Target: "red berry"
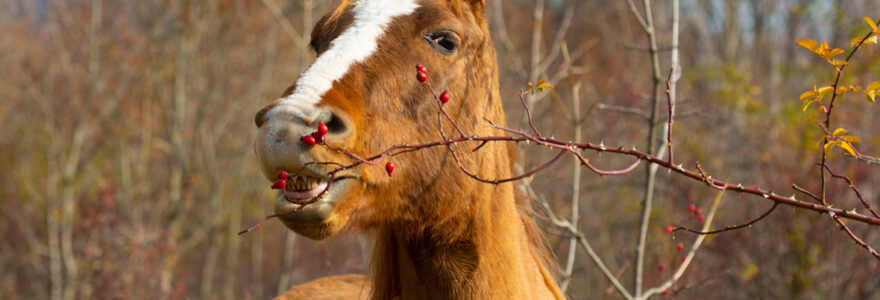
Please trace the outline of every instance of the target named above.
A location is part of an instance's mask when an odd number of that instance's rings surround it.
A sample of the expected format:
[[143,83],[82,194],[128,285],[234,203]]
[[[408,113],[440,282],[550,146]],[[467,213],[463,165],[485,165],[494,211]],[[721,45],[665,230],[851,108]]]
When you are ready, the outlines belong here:
[[674,228],[672,225],[670,225],[666,227],[666,232],[669,233],[673,232]]
[[669,295],[669,290],[664,290],[663,293],[664,297],[665,296]]
[[696,211],[696,208],[694,204],[690,204],[688,208],[689,211],[694,212]]
[[427,68],[423,65],[417,65],[417,70],[420,74],[421,73],[427,74]]
[[684,247],[682,243],[678,243],[677,245],[677,249],[678,251],[682,251]]
[[317,143],[315,138],[311,135],[301,136],[301,141],[305,144],[309,146],[313,146]]
[[701,209],[695,209],[694,212],[695,214],[700,215],[701,215]]
[[287,179],[288,177],[288,172],[284,170],[279,170],[277,174],[277,179]]
[[685,256],[686,257],[681,257],[681,261],[683,262],[686,261],[687,257]]
[[661,272],[665,270],[665,268],[666,268],[664,264],[660,264],[658,267]]
[[417,80],[420,82],[425,82],[427,81],[427,77],[426,73],[419,73],[417,76]]
[[386,163],[385,167],[386,173],[387,171],[388,176],[391,176],[392,172],[394,171],[395,165],[393,162],[390,161]]
[[449,93],[446,91],[444,91],[440,96],[439,98],[442,103],[447,103],[450,99]]
[[705,220],[705,217],[703,215],[699,215],[698,218],[700,222],[701,220],[701,222]]
[[278,179],[273,183],[271,188],[274,189],[281,189],[285,188],[286,184],[286,179]]
[[319,122],[318,127],[316,133],[317,133],[322,136],[327,134],[328,132],[328,128],[323,122]]
[[325,136],[319,132],[316,131],[311,134],[311,136],[316,142],[317,143],[321,143],[325,142]]

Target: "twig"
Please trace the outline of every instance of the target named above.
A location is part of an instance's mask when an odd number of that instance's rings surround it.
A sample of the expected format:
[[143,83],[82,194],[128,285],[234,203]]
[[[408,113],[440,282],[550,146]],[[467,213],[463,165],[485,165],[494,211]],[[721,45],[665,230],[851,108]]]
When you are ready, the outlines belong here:
[[774,203],[772,207],[760,216],[746,223],[739,225],[728,226],[722,229],[714,230],[710,231],[698,230],[691,229],[684,226],[676,226],[672,232],[681,230],[686,231],[697,234],[704,235],[716,234],[728,231],[736,230],[742,228],[749,227],[754,224],[763,219],[770,214],[778,207],[779,203]]
[[542,206],[554,225],[568,230],[571,234],[577,238],[578,242],[587,253],[591,260],[600,270],[604,276],[625,299],[634,299],[633,297],[607,267],[603,261],[593,249],[582,233],[577,230],[571,223],[565,220],[558,218],[552,210],[547,202],[542,198],[538,197]]
[[880,214],[879,216],[864,199],[858,189],[854,184],[852,180],[847,176],[843,175],[839,175],[832,171],[826,164],[824,167],[829,173],[832,177],[845,180],[850,188],[853,190],[857,197],[865,208],[869,210],[875,217],[880,218]]
[[866,250],[877,259],[880,260],[880,254],[874,249],[853,233],[851,229],[838,217],[833,213],[828,213],[834,220],[849,236],[853,240],[862,248]]
[[645,112],[641,110],[635,108],[613,105],[604,104],[600,103],[596,108],[603,110],[607,110],[631,114],[638,116],[647,121],[650,121],[650,116]]
[[843,154],[846,156],[855,158],[859,160],[863,161],[868,164],[876,164],[880,165],[880,158],[878,158],[858,153],[855,154],[857,155],[852,155],[848,153]]
[[[646,290],[640,299],[646,299],[653,295],[669,289],[678,280],[679,280],[692,261],[697,251],[700,247],[703,241],[707,235],[699,235],[690,249],[687,255],[682,263],[671,278],[659,286]],[[702,231],[708,231],[711,227],[711,225],[725,190],[721,190],[717,194],[710,209],[710,211],[702,228]]]

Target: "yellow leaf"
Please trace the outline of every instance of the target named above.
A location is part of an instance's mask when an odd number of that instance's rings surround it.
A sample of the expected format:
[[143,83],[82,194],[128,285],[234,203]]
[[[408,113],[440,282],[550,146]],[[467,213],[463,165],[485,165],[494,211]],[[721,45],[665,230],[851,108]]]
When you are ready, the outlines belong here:
[[876,82],[871,82],[865,89],[865,93],[867,100],[871,102],[875,102],[875,97],[880,94],[880,81],[874,81]]
[[824,86],[826,87],[822,87],[817,90],[818,94],[817,96],[819,97],[823,97],[833,90],[834,89],[830,86]]
[[854,92],[858,92],[860,91],[862,87],[860,85],[856,85],[856,86],[851,85],[850,84],[849,89]]
[[827,58],[828,57],[827,54],[831,49],[827,42],[828,41],[823,41],[817,50],[816,53],[819,54],[819,55]]
[[844,65],[848,65],[848,62],[844,60],[833,59],[832,61],[831,59],[831,63],[836,66]]
[[839,136],[839,135],[847,133],[848,131],[842,128],[838,128],[831,134],[834,136]]
[[857,142],[861,142],[860,138],[856,136],[852,135],[841,136],[840,138],[848,142],[853,143]]
[[865,16],[863,16],[863,18],[869,25],[872,28],[873,32],[880,32],[880,30],[878,30],[878,26],[877,25],[872,18]]
[[814,101],[810,100],[811,101],[804,101],[802,105],[802,111],[805,112],[806,110]]
[[759,269],[756,265],[752,264],[747,265],[749,266],[744,267],[740,274],[740,279],[742,282],[746,282],[750,280],[752,278],[759,273]]
[[861,43],[862,38],[858,37],[853,39],[852,39],[849,45],[849,47],[853,47],[859,43],[860,41]]
[[823,148],[824,148],[824,152],[828,153],[834,146],[840,143],[839,141],[829,141],[829,142],[825,144]]
[[830,51],[827,55],[828,58],[830,58],[841,54],[847,52],[843,49],[837,48],[832,49],[834,50],[830,50]]
[[874,35],[865,40],[865,43],[870,44],[877,44],[878,40],[878,35]]
[[817,94],[813,91],[806,91],[799,96],[799,100],[802,100],[808,97],[811,97],[816,95]]
[[803,39],[799,39],[795,42],[799,45],[808,49],[814,52],[818,49],[818,45],[816,41],[812,39],[807,38]]
[[842,86],[840,88],[839,86],[836,94],[844,94],[847,90],[847,88]]
[[855,156],[856,154],[852,146],[849,142],[844,141],[839,143],[839,147],[843,148],[844,149],[850,153],[851,155]]

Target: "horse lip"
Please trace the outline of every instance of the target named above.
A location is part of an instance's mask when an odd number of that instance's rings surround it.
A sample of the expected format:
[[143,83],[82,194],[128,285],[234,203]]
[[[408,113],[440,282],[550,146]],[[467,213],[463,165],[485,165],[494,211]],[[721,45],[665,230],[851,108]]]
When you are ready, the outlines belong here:
[[[301,189],[295,189],[291,188],[296,184],[287,184],[288,188],[284,190],[284,197],[289,201],[293,202],[292,199],[301,201],[310,199],[320,195],[327,188],[329,183],[328,181],[314,178],[303,179],[306,181],[305,185],[311,187],[310,180],[316,180],[317,182],[313,188],[303,190]],[[297,181],[298,179],[291,178],[290,180]]]
[[304,223],[320,222],[329,216],[330,211],[338,204],[338,198],[349,184],[348,179],[357,179],[354,177],[342,177],[334,179],[333,183],[326,187],[327,191],[322,196],[320,192],[323,192],[323,188],[318,192],[319,199],[315,202],[302,207],[298,204],[291,201],[286,196],[286,191],[281,193],[276,200],[275,205],[275,212],[281,220],[292,222]]

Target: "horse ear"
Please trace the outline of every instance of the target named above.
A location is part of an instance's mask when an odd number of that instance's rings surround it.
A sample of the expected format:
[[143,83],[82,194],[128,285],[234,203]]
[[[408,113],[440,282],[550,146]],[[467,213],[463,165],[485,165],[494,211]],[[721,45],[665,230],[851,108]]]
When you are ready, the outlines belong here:
[[[479,13],[481,14],[485,13],[486,3],[487,5],[487,0],[466,0],[470,5],[475,12],[475,13]],[[498,1],[502,1],[500,0],[495,0]]]
[[[473,13],[477,18],[481,18],[486,15],[486,10],[487,0],[456,0],[460,3],[461,1],[465,2],[469,6]],[[503,1],[501,0],[494,0],[497,1]]]

